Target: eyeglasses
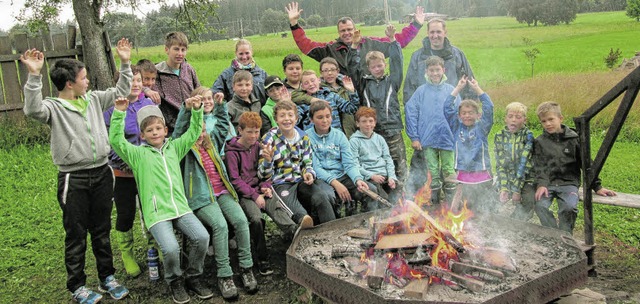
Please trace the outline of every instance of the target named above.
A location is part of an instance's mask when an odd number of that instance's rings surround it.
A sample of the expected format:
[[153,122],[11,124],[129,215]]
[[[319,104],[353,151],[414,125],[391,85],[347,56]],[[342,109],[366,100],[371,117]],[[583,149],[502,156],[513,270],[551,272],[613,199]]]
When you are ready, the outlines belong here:
[[334,68],[328,68],[330,69],[325,69],[321,70],[321,72],[326,73],[334,73],[338,71],[338,69]]

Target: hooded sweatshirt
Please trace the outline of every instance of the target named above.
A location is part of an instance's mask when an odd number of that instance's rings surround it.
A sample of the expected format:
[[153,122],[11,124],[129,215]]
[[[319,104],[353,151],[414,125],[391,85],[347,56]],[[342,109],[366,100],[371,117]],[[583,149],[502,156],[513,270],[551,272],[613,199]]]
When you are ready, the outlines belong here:
[[129,63],[121,64],[120,77],[115,88],[111,88],[104,91],[90,91],[79,99],[86,103],[86,107],[82,113],[68,101],[60,98],[49,97],[42,100],[42,75],[29,75],[24,89],[25,103],[23,110],[26,116],[33,118],[51,127],[51,135],[50,148],[53,162],[61,172],[69,172],[99,167],[107,163],[110,150],[107,128],[103,116],[103,112],[113,105],[113,101],[120,96],[127,96],[130,92],[132,74]]
[[234,187],[240,196],[245,198],[249,198],[255,201],[261,194],[260,188],[268,188],[271,186],[269,181],[261,181],[258,177],[258,163],[260,156],[260,146],[258,141],[248,148],[247,148],[238,141],[240,136],[232,138],[228,141],[225,147],[226,156],[225,161],[231,182]]

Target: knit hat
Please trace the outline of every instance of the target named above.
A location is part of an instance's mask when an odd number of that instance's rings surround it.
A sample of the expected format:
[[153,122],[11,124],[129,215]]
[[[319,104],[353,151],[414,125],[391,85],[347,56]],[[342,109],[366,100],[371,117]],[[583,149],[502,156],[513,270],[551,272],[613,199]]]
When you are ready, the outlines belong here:
[[270,75],[272,76],[268,76],[265,80],[265,87],[264,85],[265,90],[268,90],[271,86],[276,85],[280,85],[284,86],[283,82],[281,81],[279,77],[275,75]]
[[158,118],[162,119],[163,123],[166,123],[163,115],[161,111],[158,106],[154,105],[148,105],[141,108],[137,111],[137,121],[139,128],[141,124],[147,117],[153,116],[160,117]]

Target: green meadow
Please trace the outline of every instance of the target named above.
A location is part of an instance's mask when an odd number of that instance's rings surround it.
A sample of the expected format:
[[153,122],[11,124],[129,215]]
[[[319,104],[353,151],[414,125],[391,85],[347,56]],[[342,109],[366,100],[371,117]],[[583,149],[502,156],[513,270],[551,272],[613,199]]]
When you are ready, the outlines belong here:
[[[563,105],[566,123],[573,125],[571,118],[580,114],[626,75],[628,71],[613,72],[606,68],[604,58],[611,48],[622,50],[622,57],[629,58],[640,49],[640,23],[625,16],[624,12],[582,14],[570,25],[529,27],[506,17],[472,18],[447,21],[450,42],[465,52],[482,87],[491,95],[496,107],[494,130],[489,139],[493,143],[493,134],[503,127],[504,107],[509,102],[520,101],[529,106],[528,124],[537,136],[541,133],[534,111],[537,104],[547,100],[555,100]],[[13,130],[14,126],[1,119],[0,143],[18,143],[0,146],[0,171],[4,176],[0,179],[1,225],[3,232],[0,237],[0,303],[54,303],[69,302],[70,297],[65,288],[66,274],[63,261],[64,233],[61,223],[61,212],[56,199],[56,169],[52,164],[47,143],[28,143],[5,136],[19,137],[21,133]],[[636,104],[601,174],[605,186],[621,192],[640,193],[640,163],[637,158],[637,152],[640,147],[640,108]],[[616,245],[631,249],[636,254],[621,257],[622,261],[601,261],[603,265],[616,264],[633,265],[637,262],[640,245],[640,210],[596,205],[594,213],[596,240],[608,250],[616,250]],[[188,62],[194,66],[203,85],[210,86],[222,70],[228,67],[234,56],[234,40],[190,44],[188,52]],[[255,61],[268,73],[283,76],[281,62],[286,54],[299,52],[289,32],[288,38],[281,38],[280,33],[263,36],[246,37],[253,43]],[[595,126],[592,136],[594,156],[615,111],[610,108],[594,121]],[[133,61],[145,58],[157,62],[165,59],[164,48],[160,46],[134,50]],[[307,35],[314,41],[329,41],[338,37],[335,26],[317,29],[307,29]],[[403,52],[406,66],[412,53],[419,48],[426,33],[426,26]],[[87,250],[87,264],[88,284],[95,287],[97,283],[94,257]],[[531,79],[531,67],[522,50],[532,47],[539,49],[540,53],[535,63],[535,77]],[[145,258],[145,241],[136,233],[136,253],[140,262]],[[360,30],[367,36],[384,36],[384,28],[360,26]],[[148,296],[132,288],[130,303],[147,303]],[[302,55],[306,69],[319,70],[316,62]],[[122,270],[117,271],[125,284],[137,286],[136,279],[126,278]],[[121,268],[119,253],[114,244],[115,267]],[[581,209],[576,234],[582,235]],[[530,39],[534,45],[526,46],[522,37]],[[398,30],[404,25],[397,25]]]

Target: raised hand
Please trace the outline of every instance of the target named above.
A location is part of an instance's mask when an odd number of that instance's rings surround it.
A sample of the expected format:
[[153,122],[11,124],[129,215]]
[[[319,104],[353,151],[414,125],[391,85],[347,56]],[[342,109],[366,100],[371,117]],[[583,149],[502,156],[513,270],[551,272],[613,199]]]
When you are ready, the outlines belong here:
[[342,80],[343,84],[343,87],[350,92],[355,92],[355,88],[352,80],[351,77],[347,76],[344,76]]
[[389,23],[386,27],[385,31],[385,35],[388,37],[391,42],[394,42],[395,40],[395,36],[396,30],[394,25],[390,24]]
[[128,107],[129,103],[128,99],[125,97],[119,97],[115,100],[114,101],[114,108],[120,111],[126,111]]
[[270,162],[274,159],[273,158],[275,151],[275,147],[271,144],[267,145],[267,144],[260,143],[260,147],[261,147],[260,151],[260,155],[268,162]]
[[466,75],[464,76],[463,76],[459,79],[458,83],[454,89],[451,93],[452,96],[456,96],[464,89],[468,82],[468,79]]
[[353,35],[352,38],[352,48],[357,48],[361,42],[362,40],[362,35],[360,31],[361,30],[355,30]]
[[301,16],[301,13],[304,11],[301,9],[299,9],[299,4],[296,2],[291,2],[285,7],[285,11],[287,12],[291,27],[299,23],[298,22],[298,21]]
[[198,109],[199,109],[202,103],[202,96],[198,95],[185,99],[185,109],[189,110],[193,108]]
[[215,94],[214,93],[213,99],[215,104],[220,104],[220,105],[224,103],[224,94],[220,92],[219,92]]
[[35,75],[40,75],[40,72],[44,64],[44,54],[36,49],[35,48],[27,50],[20,56],[20,60],[27,68],[30,74]]
[[286,100],[287,101],[291,101],[291,94],[287,88],[285,87],[287,86],[281,86],[280,90],[281,90],[280,100],[282,101]]
[[[480,87],[476,79],[473,78],[467,81],[469,85],[478,96],[484,93],[484,92]],[[466,79],[466,76],[465,77]]]
[[422,25],[424,22],[426,18],[426,14],[424,12],[424,7],[420,6],[417,6],[416,9],[414,16],[414,20],[418,23]]
[[116,51],[122,63],[130,63],[132,45],[127,38],[122,38],[117,42]]

